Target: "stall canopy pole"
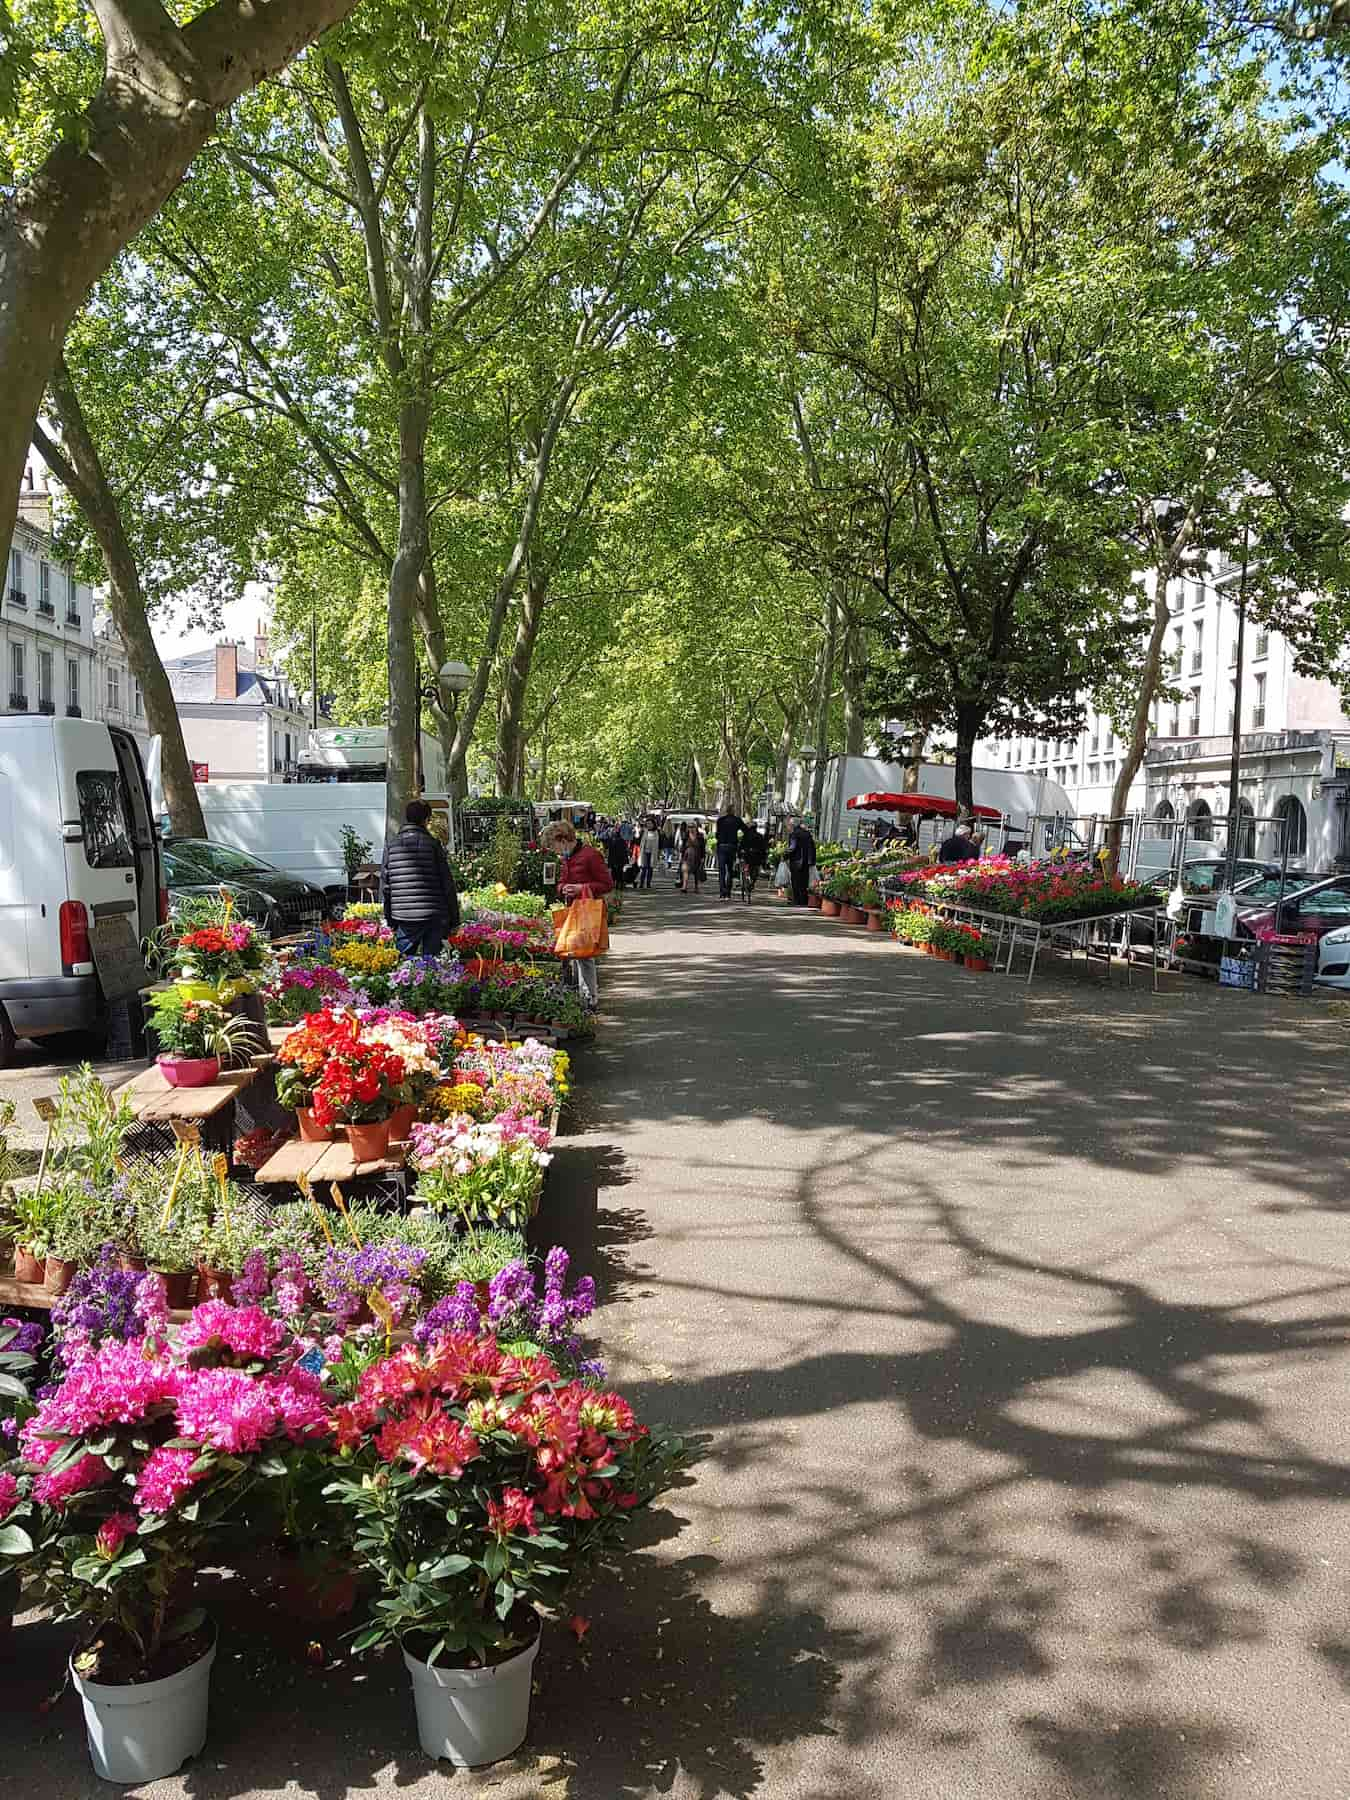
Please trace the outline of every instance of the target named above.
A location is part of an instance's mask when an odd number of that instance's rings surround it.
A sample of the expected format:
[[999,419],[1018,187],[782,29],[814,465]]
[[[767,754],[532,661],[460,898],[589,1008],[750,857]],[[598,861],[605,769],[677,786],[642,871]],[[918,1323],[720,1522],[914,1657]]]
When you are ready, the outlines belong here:
[[1230,800],[1224,878],[1224,887],[1229,890],[1233,888],[1240,835],[1240,779],[1245,627],[1250,545],[1250,527],[1244,523],[1242,557],[1238,596],[1236,652],[1230,762]]

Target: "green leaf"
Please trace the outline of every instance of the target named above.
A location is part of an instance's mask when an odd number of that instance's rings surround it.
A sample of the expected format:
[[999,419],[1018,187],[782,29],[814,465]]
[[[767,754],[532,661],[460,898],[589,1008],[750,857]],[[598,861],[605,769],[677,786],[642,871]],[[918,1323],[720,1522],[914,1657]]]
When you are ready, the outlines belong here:
[[432,1565],[418,1572],[418,1579],[425,1581],[440,1581],[463,1572],[472,1566],[471,1559],[463,1555],[453,1554],[444,1557]]
[[172,1641],[196,1631],[205,1623],[207,1615],[204,1608],[194,1607],[181,1615],[165,1628],[163,1636],[166,1641]]
[[15,1557],[31,1553],[35,1547],[27,1531],[15,1524],[0,1525],[0,1556]]

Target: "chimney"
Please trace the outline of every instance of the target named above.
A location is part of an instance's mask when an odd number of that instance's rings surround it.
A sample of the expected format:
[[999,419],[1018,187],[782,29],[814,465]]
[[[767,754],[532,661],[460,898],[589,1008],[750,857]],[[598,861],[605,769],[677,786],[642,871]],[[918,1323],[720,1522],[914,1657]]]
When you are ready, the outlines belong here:
[[47,534],[51,532],[51,495],[44,476],[39,484],[32,463],[26,465],[18,506],[18,517],[29,525]]
[[259,670],[267,670],[269,666],[269,638],[263,621],[259,620],[256,625],[254,641],[254,648],[255,668]]
[[220,701],[235,701],[238,690],[238,667],[237,646],[231,642],[221,642],[215,648],[215,700]]

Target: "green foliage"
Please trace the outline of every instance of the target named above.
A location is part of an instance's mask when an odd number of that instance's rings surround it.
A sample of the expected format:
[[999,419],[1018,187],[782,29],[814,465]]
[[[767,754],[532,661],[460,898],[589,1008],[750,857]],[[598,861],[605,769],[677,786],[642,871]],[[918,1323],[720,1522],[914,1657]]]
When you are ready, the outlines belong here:
[[349,884],[354,878],[357,870],[370,862],[374,847],[372,842],[361,837],[349,823],[343,823],[340,836],[341,853]]

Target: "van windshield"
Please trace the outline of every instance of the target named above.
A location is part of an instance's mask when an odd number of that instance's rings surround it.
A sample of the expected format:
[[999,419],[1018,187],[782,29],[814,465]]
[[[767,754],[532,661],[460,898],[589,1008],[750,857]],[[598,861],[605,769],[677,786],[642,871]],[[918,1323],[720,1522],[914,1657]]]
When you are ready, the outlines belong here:
[[111,770],[77,771],[76,784],[86,859],[91,868],[132,868],[135,861],[129,825],[124,808],[118,772]]

